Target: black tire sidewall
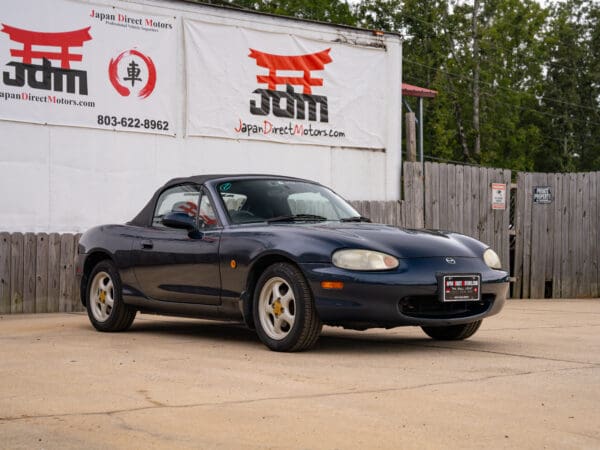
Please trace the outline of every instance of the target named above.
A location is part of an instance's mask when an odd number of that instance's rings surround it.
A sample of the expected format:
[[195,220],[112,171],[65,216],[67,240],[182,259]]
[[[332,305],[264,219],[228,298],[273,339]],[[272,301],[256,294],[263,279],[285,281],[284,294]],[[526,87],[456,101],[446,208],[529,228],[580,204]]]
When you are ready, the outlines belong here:
[[[117,330],[123,315],[127,313],[126,306],[122,300],[122,292],[120,276],[116,267],[112,261],[105,260],[98,263],[92,270],[88,278],[88,283],[86,287],[86,307],[89,319],[93,326],[100,331],[113,331]],[[92,313],[91,300],[91,294],[92,282],[94,278],[99,272],[105,272],[109,274],[113,283],[113,291],[114,303],[108,320],[101,322],[96,319]]]
[[[256,331],[261,341],[271,349],[277,351],[290,351],[296,346],[302,335],[308,318],[306,316],[306,302],[313,302],[312,294],[308,285],[299,269],[292,265],[287,263],[277,263],[268,267],[260,276],[254,291],[253,302],[253,312]],[[295,317],[294,324],[291,330],[285,338],[280,340],[276,340],[267,335],[263,329],[259,314],[259,303],[260,294],[265,284],[273,277],[279,277],[285,280],[291,288],[293,292],[295,300]]]

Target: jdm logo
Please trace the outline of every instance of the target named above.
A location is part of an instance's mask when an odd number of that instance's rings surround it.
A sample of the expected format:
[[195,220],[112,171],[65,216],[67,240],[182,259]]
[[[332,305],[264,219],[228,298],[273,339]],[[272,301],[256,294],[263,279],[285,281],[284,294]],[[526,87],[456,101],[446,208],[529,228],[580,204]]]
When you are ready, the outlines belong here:
[[88,95],[87,76],[87,71],[73,69],[70,63],[82,61],[83,55],[79,53],[72,53],[73,48],[82,48],[85,42],[92,40],[89,27],[77,30],[64,32],[42,32],[22,29],[3,24],[0,31],[7,34],[15,47],[10,49],[10,56],[16,60],[10,61],[5,65],[14,68],[13,72],[5,71],[2,78],[4,84],[8,86],[22,87],[26,85],[33,89],[48,90]]
[[[312,94],[313,86],[323,86],[323,79],[312,76],[311,72],[324,70],[325,65],[331,62],[330,48],[317,53],[291,56],[269,54],[251,48],[249,57],[255,59],[257,66],[268,69],[268,75],[257,75],[256,79],[259,84],[266,84],[268,89],[260,88],[252,92],[260,95],[260,105],[257,105],[255,100],[250,100],[250,114],[263,116],[268,115],[272,112],[277,117],[304,119],[308,116],[308,121],[317,121],[317,105],[319,105],[319,122],[328,122],[328,105],[326,96]],[[297,73],[297,76],[282,75],[279,71],[287,73],[292,72]],[[303,93],[295,93],[294,86],[301,88]],[[285,86],[285,90],[277,90],[277,86]]]
[[131,49],[121,53],[109,62],[109,78],[111,83],[115,89],[122,97],[128,97],[133,91],[141,99],[145,99],[151,95],[155,88],[157,78],[155,66],[151,58],[135,49]]

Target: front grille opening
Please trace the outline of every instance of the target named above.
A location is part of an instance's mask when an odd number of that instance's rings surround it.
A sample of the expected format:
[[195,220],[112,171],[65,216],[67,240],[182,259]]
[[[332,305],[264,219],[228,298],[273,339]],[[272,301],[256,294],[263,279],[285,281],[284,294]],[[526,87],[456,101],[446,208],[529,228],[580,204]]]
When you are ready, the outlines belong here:
[[422,296],[410,296],[402,298],[398,304],[400,313],[405,316],[426,319],[437,319],[462,318],[477,315],[486,312],[491,306],[495,298],[494,294],[483,294],[481,301],[442,302],[436,295]]

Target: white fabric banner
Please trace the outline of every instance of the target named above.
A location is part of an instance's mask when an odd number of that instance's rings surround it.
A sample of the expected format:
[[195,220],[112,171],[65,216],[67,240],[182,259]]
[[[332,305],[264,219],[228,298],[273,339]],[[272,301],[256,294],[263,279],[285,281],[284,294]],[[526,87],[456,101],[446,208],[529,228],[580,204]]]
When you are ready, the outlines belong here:
[[176,112],[175,96],[172,91],[176,83],[177,30],[175,18],[151,15],[112,7],[66,0],[21,0],[3,5],[0,14],[0,119],[38,123],[99,128],[174,135]]
[[187,135],[222,137],[236,139],[255,139],[279,142],[313,144],[341,147],[384,148],[386,140],[386,102],[392,100],[386,97],[388,55],[384,49],[309,39],[290,34],[196,21],[184,20],[187,80]]

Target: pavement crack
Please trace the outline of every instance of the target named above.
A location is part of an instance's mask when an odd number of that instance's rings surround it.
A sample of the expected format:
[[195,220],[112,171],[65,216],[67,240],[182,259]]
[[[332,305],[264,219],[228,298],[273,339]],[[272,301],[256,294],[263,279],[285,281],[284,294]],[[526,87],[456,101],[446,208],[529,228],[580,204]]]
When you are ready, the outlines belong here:
[[583,361],[537,356],[514,353],[480,349],[472,349],[468,348],[439,345],[440,344],[405,343],[408,345],[418,347],[437,348],[447,350],[453,350],[469,352],[482,353],[496,354],[498,355],[515,357],[553,362],[559,362],[569,364],[575,364],[588,365],[598,367],[600,367],[600,363],[588,361]]
[[175,405],[164,404],[159,402],[154,403],[150,406],[143,406],[105,411],[95,411],[75,413],[27,415],[8,417],[0,417],[0,423],[5,422],[54,418],[77,417],[104,415],[111,416],[165,408],[172,409],[178,409],[240,405],[250,404],[273,401],[286,401],[315,399],[332,397],[389,393],[423,389],[441,386],[475,383],[504,378],[517,377],[552,372],[557,372],[574,370],[597,369],[598,365],[589,364],[586,368],[580,366],[545,370],[516,372],[508,374],[489,375],[477,378],[465,379],[457,379],[399,387],[394,387],[375,389],[330,392],[289,396],[272,396],[249,399],[217,401]]

